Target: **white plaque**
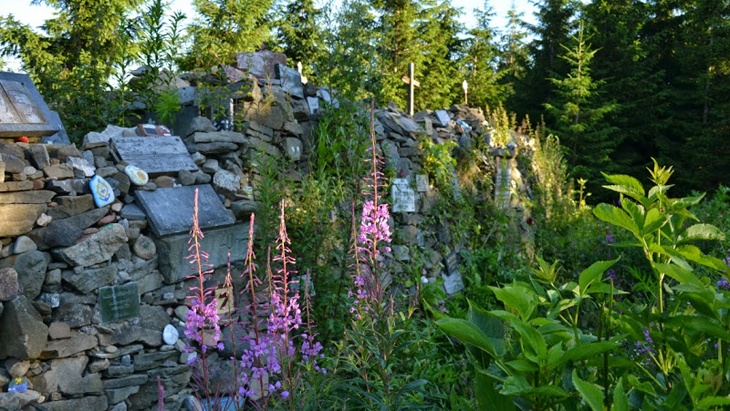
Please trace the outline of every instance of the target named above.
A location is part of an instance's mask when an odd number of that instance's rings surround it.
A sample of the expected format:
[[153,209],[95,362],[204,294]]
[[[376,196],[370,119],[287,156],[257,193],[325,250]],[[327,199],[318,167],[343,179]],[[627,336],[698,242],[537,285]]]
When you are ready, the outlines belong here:
[[416,210],[415,204],[416,196],[416,192],[411,188],[407,179],[397,178],[393,180],[392,191],[393,212],[415,212]]

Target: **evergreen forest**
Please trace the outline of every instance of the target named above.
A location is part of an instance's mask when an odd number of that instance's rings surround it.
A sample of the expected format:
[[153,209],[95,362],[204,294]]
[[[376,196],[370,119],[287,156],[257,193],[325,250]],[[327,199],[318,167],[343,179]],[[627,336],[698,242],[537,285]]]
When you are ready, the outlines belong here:
[[[469,104],[481,107],[501,107],[559,137],[573,177],[588,179],[589,191],[598,192],[600,171],[641,175],[652,157],[677,169],[683,189],[713,190],[721,183],[727,183],[730,167],[725,159],[730,149],[727,139],[730,78],[730,4],[719,0],[615,0],[607,1],[535,0],[536,24],[525,24],[525,16],[512,9],[505,27],[495,27],[490,0],[473,10],[459,10],[446,1],[346,0],[317,7],[313,0],[192,0],[199,16],[192,18],[174,12],[161,0],[114,0],[103,2],[72,0],[42,0],[58,12],[37,31],[12,16],[0,17],[0,49],[4,56],[18,56],[42,94],[62,116],[68,130],[81,135],[124,117],[125,106],[123,97],[130,70],[142,65],[157,71],[182,72],[235,62],[236,53],[263,49],[283,52],[293,61],[302,61],[304,74],[315,84],[327,85],[353,99],[374,97],[384,105],[391,100],[403,109],[406,97],[401,79],[412,61],[420,84],[415,110],[445,108],[463,101],[462,81],[469,83]],[[476,26],[468,30],[461,22],[464,14],[474,14]]]

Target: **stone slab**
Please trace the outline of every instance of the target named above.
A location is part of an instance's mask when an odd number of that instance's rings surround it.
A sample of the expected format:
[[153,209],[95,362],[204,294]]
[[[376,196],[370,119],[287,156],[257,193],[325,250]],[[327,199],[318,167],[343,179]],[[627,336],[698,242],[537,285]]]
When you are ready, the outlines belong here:
[[28,75],[15,73],[0,72],[0,137],[35,136],[45,136],[57,133],[60,129],[57,125],[50,122],[55,119]]
[[275,68],[276,64],[286,64],[286,56],[281,53],[276,53],[266,50],[262,51],[239,53],[237,55],[237,68],[248,71],[251,74],[260,79],[275,79]]
[[113,137],[111,141],[114,148],[122,160],[136,166],[150,174],[169,173],[176,173],[182,170],[197,171],[198,167],[195,164],[181,138],[176,136],[163,136],[161,137]]
[[[248,241],[249,223],[203,230],[204,236],[201,242],[201,249],[209,254],[208,263],[214,268],[225,266],[228,260],[228,252],[230,251],[230,262],[244,261]],[[186,234],[181,234],[157,239],[156,244],[159,258],[158,267],[163,274],[165,283],[171,284],[184,280],[186,276],[197,273],[197,267],[189,262],[187,258],[190,254],[188,241],[190,236]]]
[[99,288],[99,304],[102,323],[114,322],[140,316],[140,298],[136,281],[119,286],[111,286]]
[[276,70],[277,76],[281,81],[283,90],[288,94],[296,97],[300,99],[304,97],[304,91],[301,74],[296,70],[288,67],[282,64],[276,64]]
[[447,111],[443,110],[436,110],[435,113],[436,116],[440,126],[442,127],[446,127],[450,122],[450,117]]
[[393,212],[416,212],[416,195],[414,190],[410,186],[408,179],[397,178],[392,181],[392,196]]
[[202,185],[162,188],[152,191],[137,191],[137,200],[141,208],[146,214],[152,230],[156,236],[160,237],[173,234],[186,233],[190,230],[193,222],[194,200],[195,190],[198,189],[199,227],[208,228],[233,224],[235,220],[232,215],[228,212],[210,184]]
[[0,205],[0,237],[16,237],[30,232],[33,228],[38,217],[47,210],[46,204],[9,204],[7,205]]

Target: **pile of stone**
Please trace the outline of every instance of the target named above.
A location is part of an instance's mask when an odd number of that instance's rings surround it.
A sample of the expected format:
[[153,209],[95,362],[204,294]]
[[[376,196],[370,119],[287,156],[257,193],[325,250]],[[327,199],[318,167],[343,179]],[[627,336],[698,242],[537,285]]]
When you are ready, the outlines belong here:
[[[326,90],[303,83],[298,71],[286,67],[278,56],[267,52],[240,55],[238,68],[225,68],[234,131],[223,129],[198,113],[205,112],[195,78],[181,83],[180,94],[186,106],[173,127],[173,135],[139,136],[139,129],[108,126],[104,131],[88,133],[82,146],[0,142],[0,409],[30,409],[39,402],[48,410],[156,410],[159,384],[164,388],[166,409],[179,410],[190,396],[191,370],[183,339],[186,299],[194,269],[187,259],[194,198],[198,198],[200,225],[205,234],[202,244],[214,269],[208,284],[222,284],[228,259],[237,265],[243,260],[248,239],[248,217],[256,210],[255,153],[284,158],[293,170],[305,170],[312,137],[322,107],[338,105]],[[446,110],[419,112],[412,118],[393,106],[376,111],[376,137],[387,164],[396,171],[391,201],[397,235],[403,241],[393,246],[394,275],[405,268],[416,252],[425,256],[424,277],[431,281],[443,276],[449,294],[464,286],[458,271],[459,245],[439,219],[427,219],[437,195],[423,170],[418,138],[430,138],[438,142],[455,141],[464,146],[475,140],[488,138],[489,130],[481,111],[458,105]],[[228,345],[218,358],[230,358]],[[221,383],[231,378],[223,374],[215,376]],[[427,226],[429,220],[441,225]]]

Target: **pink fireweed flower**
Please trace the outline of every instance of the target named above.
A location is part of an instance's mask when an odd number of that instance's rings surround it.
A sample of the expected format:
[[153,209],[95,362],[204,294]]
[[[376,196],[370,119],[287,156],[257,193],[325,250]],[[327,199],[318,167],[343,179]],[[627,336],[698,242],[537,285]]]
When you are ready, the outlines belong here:
[[[391,233],[389,223],[389,216],[388,203],[375,205],[374,200],[368,200],[363,204],[362,216],[358,241],[361,244],[360,251],[368,254],[375,253],[375,255],[370,257],[376,259],[379,255],[379,249],[375,245],[380,242],[391,243]],[[386,245],[383,247],[383,251],[390,252],[390,247]]]

